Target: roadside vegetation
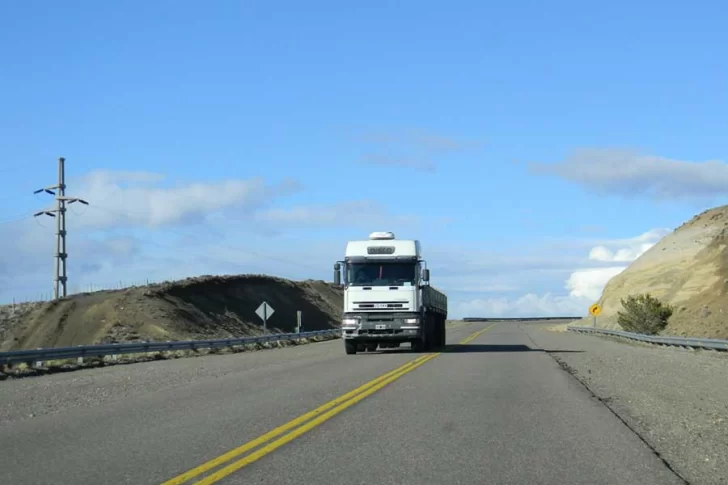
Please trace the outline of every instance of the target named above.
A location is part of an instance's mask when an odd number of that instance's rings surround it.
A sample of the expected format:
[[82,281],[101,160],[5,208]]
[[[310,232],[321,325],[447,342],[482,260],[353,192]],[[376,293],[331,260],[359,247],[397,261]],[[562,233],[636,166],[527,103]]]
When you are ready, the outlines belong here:
[[673,312],[673,308],[647,293],[643,294],[631,295],[625,299],[621,299],[621,303],[624,310],[618,312],[618,323],[625,331],[649,335],[655,335],[665,329]]

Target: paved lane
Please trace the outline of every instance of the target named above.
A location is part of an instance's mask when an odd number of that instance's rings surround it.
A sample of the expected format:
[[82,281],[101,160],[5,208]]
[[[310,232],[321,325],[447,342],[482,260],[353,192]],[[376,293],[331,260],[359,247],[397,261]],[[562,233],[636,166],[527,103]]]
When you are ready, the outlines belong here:
[[682,484],[640,440],[559,366],[546,352],[538,350],[526,335],[513,324],[498,324],[476,339],[439,356],[373,395],[270,454],[230,475],[217,483],[232,484],[264,483],[287,484],[485,484],[616,484]]
[[[159,389],[136,390],[134,396],[116,401],[109,399],[97,405],[64,409],[56,414],[0,423],[0,482],[18,484],[74,484],[97,483],[159,484],[205,461],[212,459],[422,355],[406,351],[346,356],[340,339],[296,347],[265,351],[145,363],[82,371],[0,383],[0,407],[22,408],[24,404],[16,395],[33,402],[32,386],[57,388],[59,397],[64,386],[89,396],[112,393],[114,388],[149,379],[150,387],[158,383]],[[479,328],[470,324],[457,323],[449,331],[450,341],[457,341]],[[181,381],[170,388],[164,386],[165,374]],[[186,384],[179,376],[209,375]]]
[[[4,453],[0,453],[0,477],[12,484],[115,483],[148,484],[173,483],[201,483],[340,484],[377,483],[388,484],[679,484],[678,480],[642,442],[543,351],[538,349],[517,325],[471,323],[449,331],[451,345],[477,334],[475,338],[438,355],[389,352],[385,354],[345,356],[341,340],[267,352],[190,359],[205,365],[239,364],[241,371],[137,396],[104,406],[67,410],[62,414],[0,425]],[[239,447],[368,382],[356,395],[336,401],[301,423],[245,451]],[[173,478],[222,456],[225,452],[215,466],[186,481]],[[190,365],[172,362],[155,364]]]

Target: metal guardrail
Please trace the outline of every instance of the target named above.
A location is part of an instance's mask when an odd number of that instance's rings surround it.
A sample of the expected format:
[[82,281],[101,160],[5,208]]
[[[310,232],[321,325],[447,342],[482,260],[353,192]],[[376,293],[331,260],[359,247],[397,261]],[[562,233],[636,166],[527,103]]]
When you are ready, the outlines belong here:
[[592,333],[615,336],[648,343],[664,345],[706,349],[728,351],[728,340],[701,338],[659,336],[640,334],[616,330],[602,329],[590,327],[571,326],[566,329],[570,331],[582,333]]
[[538,321],[561,320],[578,320],[584,317],[564,316],[560,316],[556,317],[514,317],[492,318],[469,317],[461,319],[464,321],[471,322],[484,322],[527,321]]
[[261,335],[263,336],[222,339],[183,341],[127,343],[91,345],[84,345],[73,347],[67,347],[27,349],[4,352],[0,352],[0,365],[8,365],[25,362],[31,363],[55,360],[137,353],[183,350],[196,350],[222,348],[258,343],[294,340],[318,336],[340,335],[341,329],[322,330],[296,333]]

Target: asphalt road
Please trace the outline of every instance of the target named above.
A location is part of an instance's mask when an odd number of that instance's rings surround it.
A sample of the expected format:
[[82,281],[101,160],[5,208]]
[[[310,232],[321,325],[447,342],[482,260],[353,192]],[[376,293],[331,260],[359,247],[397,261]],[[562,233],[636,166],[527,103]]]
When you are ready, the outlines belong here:
[[[173,372],[176,366],[227,366],[228,371],[209,377],[146,390],[123,399],[87,406],[63,408],[62,412],[0,423],[0,482],[16,484],[145,484],[206,483],[235,484],[479,484],[614,484],[667,485],[684,483],[629,429],[548,354],[560,349],[539,349],[520,327],[513,323],[467,323],[449,329],[449,350],[439,354],[414,354],[404,350],[346,356],[340,340],[278,350],[130,365],[110,372]],[[300,416],[362,386],[357,393],[343,398],[288,430],[283,426]],[[281,433],[246,448],[245,444],[277,428]],[[418,361],[366,387],[368,383],[414,360]],[[71,373],[41,379],[73,379]],[[0,407],[4,390],[13,382],[0,383]],[[178,477],[189,471],[197,475],[185,481]],[[480,332],[467,343],[457,344]]]

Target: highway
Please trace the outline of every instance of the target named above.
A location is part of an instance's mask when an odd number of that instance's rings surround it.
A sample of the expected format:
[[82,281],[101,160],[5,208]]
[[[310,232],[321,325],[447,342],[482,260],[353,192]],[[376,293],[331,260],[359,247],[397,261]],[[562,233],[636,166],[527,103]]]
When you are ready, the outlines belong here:
[[[11,484],[213,484],[454,484],[590,484],[684,484],[641,439],[551,357],[559,348],[540,348],[529,335],[526,323],[457,323],[448,330],[448,347],[444,352],[415,354],[406,349],[345,356],[341,340],[267,351],[117,366],[0,383],[0,406],[20,406],[11,396],[20,394],[31,405],[33,394],[21,394],[21,390],[47,386],[100,396],[87,405],[60,406],[60,410],[21,419],[20,413],[0,422],[0,482]],[[130,385],[123,397],[115,398],[112,387],[133,381],[135,375],[147,380],[139,390]]]

